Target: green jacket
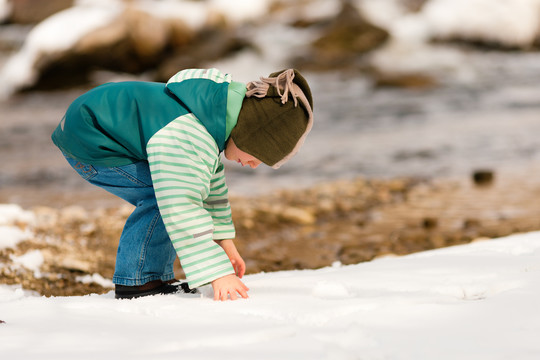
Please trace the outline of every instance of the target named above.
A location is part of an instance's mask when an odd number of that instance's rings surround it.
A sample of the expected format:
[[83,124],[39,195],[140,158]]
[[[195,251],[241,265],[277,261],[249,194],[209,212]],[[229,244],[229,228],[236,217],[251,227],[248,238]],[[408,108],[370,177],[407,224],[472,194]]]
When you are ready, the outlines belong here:
[[166,83],[126,82],[105,84],[90,91],[74,101],[52,136],[53,142],[66,154],[84,163],[103,166],[120,166],[139,161],[148,161],[159,208],[169,236],[177,252],[190,286],[195,287],[203,285],[234,271],[226,254],[213,240],[234,238],[235,234],[220,155],[231,132],[236,123],[246,91],[245,85],[232,81],[230,75],[224,74],[215,69],[190,69],[179,72]]
[[104,166],[119,166],[147,159],[146,145],[154,134],[179,116],[193,113],[213,137],[220,151],[224,150],[225,142],[236,122],[246,90],[244,84],[231,81],[230,75],[225,75],[215,69],[202,70],[192,69],[182,71],[171,78],[167,84],[135,81],[128,82],[110,83],[97,87],[76,99],[69,107],[62,121],[52,135],[53,142],[64,152],[76,159],[88,164]]

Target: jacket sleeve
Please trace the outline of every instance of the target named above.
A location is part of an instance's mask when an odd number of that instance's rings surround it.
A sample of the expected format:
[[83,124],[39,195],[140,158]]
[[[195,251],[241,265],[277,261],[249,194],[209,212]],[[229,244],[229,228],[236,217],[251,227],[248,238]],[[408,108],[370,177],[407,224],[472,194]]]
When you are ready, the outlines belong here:
[[148,159],[158,206],[167,231],[179,258],[190,287],[196,288],[228,274],[235,274],[227,254],[214,240],[225,234],[229,236],[234,230],[230,216],[230,206],[222,201],[227,188],[222,186],[224,182],[223,170],[219,157],[219,153],[214,141],[191,113],[178,118],[156,133],[147,144]]
[[231,239],[235,237],[235,231],[232,219],[231,209],[228,197],[228,189],[225,181],[224,166],[219,160],[217,168],[210,182],[210,194],[204,202],[204,207],[210,214],[212,216],[214,228],[213,236],[214,240]]

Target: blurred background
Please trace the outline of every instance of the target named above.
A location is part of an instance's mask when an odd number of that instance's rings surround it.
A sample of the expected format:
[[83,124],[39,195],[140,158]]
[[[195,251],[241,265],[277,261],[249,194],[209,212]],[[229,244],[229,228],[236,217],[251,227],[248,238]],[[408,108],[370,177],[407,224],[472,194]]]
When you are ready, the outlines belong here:
[[[244,83],[288,66],[298,68],[310,82],[314,98],[315,127],[297,156],[278,171],[263,167],[254,171],[226,163],[229,188],[235,203],[238,233],[250,243],[238,246],[250,255],[249,272],[326,266],[335,261],[352,263],[391,253],[399,254],[517,232],[540,229],[540,207],[535,199],[540,192],[540,118],[540,0],[57,0],[0,0],[0,202],[37,210],[38,218],[56,226],[42,227],[41,236],[50,236],[80,247],[81,239],[99,249],[105,248],[99,239],[108,239],[109,255],[101,254],[82,266],[80,256],[62,268],[87,273],[94,271],[111,277],[116,239],[129,209],[111,214],[102,209],[121,206],[121,201],[79,179],[49,139],[71,101],[88,89],[110,81],[136,80],[165,82],[180,69],[216,67]],[[259,196],[257,205],[236,198]],[[99,257],[101,269],[90,265]]]
[[46,201],[48,205],[61,205],[73,197],[63,198],[66,189],[81,188],[93,193],[94,189],[80,181],[50,142],[49,136],[71,101],[90,88],[109,81],[134,80],[165,81],[180,69],[195,67],[215,67],[232,74],[235,80],[246,82],[285,67],[297,67],[309,80],[314,91],[316,123],[303,151],[287,166],[276,172],[266,168],[254,172],[232,166],[228,174],[231,192],[241,194],[256,194],[279,188],[303,186],[341,178],[410,176],[445,177],[466,175],[478,169],[500,171],[529,171],[538,163],[540,123],[538,119],[540,67],[539,38],[540,0],[359,0],[355,1],[325,0],[196,1],[166,0],[0,0],[0,164],[0,202],[33,205]]

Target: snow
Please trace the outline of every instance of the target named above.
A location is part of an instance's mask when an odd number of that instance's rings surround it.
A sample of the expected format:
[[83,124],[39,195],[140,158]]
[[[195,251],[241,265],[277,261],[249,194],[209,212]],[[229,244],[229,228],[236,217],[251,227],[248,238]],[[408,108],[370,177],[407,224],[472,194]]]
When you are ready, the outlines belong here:
[[32,250],[20,256],[16,256],[12,255],[10,257],[14,264],[17,264],[35,272],[39,272],[39,270],[44,261],[44,258],[40,250]]
[[18,228],[13,226],[0,225],[0,249],[11,248],[15,247],[18,243],[27,239],[31,236],[29,233]]
[[271,2],[270,0],[260,0],[256,1],[248,0],[236,0],[232,3],[228,0],[209,0],[209,8],[219,12],[225,15],[227,19],[231,20],[238,23],[254,20],[263,17],[266,13],[267,15]]
[[428,0],[418,13],[409,13],[398,0],[357,0],[356,4],[368,18],[389,31],[394,38],[408,37],[412,40],[411,35],[415,35],[417,39],[427,40],[431,37],[455,37],[497,42],[511,46],[527,47],[531,45],[538,34],[540,21],[540,0]]
[[1,23],[9,18],[8,17],[11,15],[12,6],[9,0],[0,0],[0,23]]
[[422,11],[430,26],[433,35],[447,37],[475,38],[515,46],[526,47],[532,44],[538,34],[540,22],[540,1],[536,0],[430,0]]
[[192,29],[199,29],[208,21],[208,13],[205,3],[189,1],[175,1],[167,0],[158,2],[151,0],[140,0],[135,3],[138,9],[146,12],[158,18],[167,19],[180,19]]
[[0,204],[0,225],[11,225],[17,222],[22,223],[28,224],[34,222],[34,216],[32,212],[22,209],[19,205],[15,204]]
[[114,288],[114,285],[110,279],[106,279],[98,273],[95,273],[91,275],[80,276],[76,278],[77,281],[85,284],[94,283],[95,283],[105,288]]
[[469,62],[462,50],[441,45],[434,45],[430,40],[434,38],[450,39],[454,38],[500,44],[505,46],[526,49],[530,48],[538,36],[540,27],[540,0],[428,0],[418,13],[407,12],[397,0],[356,0],[357,5],[370,20],[389,31],[391,38],[387,44],[371,56],[371,65],[385,73],[414,73],[429,74],[445,82],[451,79],[456,79],[460,82],[475,82],[474,69],[467,65]]
[[[46,298],[14,286],[0,285],[0,321],[0,352],[4,358],[77,359],[157,358],[164,359],[209,359],[224,358],[247,359],[446,359],[537,359],[540,355],[540,314],[537,309],[540,298],[540,231],[399,257],[383,258],[367,263],[344,266],[338,263],[324,269],[253,274],[244,278],[249,290],[250,299],[215,303],[209,286],[201,288],[201,294],[181,294],[147,297],[134,300],[114,300],[114,294]],[[106,281],[97,273],[85,280]]]
[[32,224],[34,220],[33,213],[24,210],[19,206],[15,204],[0,204],[0,249],[11,248],[15,247],[20,242],[30,238],[31,234],[28,230],[24,230],[15,225],[19,224],[25,226]]
[[[84,36],[104,26],[113,23],[125,8],[125,4],[118,0],[78,0],[73,7],[55,14],[36,25],[29,34],[21,50],[13,55],[0,70],[0,99],[5,99],[18,89],[31,85],[36,81],[37,75],[36,65],[42,54],[54,54],[63,52],[71,48]],[[261,0],[254,3],[248,0],[236,1],[235,6],[231,6],[229,1],[213,0],[209,2],[197,2],[182,0],[164,0],[159,2],[148,0],[137,0],[129,4],[140,10],[144,11],[156,17],[181,20],[192,29],[197,30],[204,26],[212,15],[219,13],[234,22],[252,21],[266,14],[270,4],[269,0]],[[0,0],[0,19],[9,9],[8,4]]]
[[119,13],[121,7],[115,2],[111,2],[108,6],[90,5],[75,6],[66,10],[56,13],[34,27],[29,34],[21,50],[12,56],[0,70],[0,79],[2,83],[0,90],[0,98],[9,96],[16,89],[30,85],[34,82],[38,74],[35,65],[41,54],[61,52],[74,46],[80,38],[112,21]]

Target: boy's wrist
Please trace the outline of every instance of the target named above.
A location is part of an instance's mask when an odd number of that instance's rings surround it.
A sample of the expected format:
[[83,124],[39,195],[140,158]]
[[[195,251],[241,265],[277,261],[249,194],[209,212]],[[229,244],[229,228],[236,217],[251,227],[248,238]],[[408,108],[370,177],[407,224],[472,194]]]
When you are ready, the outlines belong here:
[[222,248],[226,250],[228,248],[235,247],[234,243],[232,239],[223,239],[219,240],[215,240]]

